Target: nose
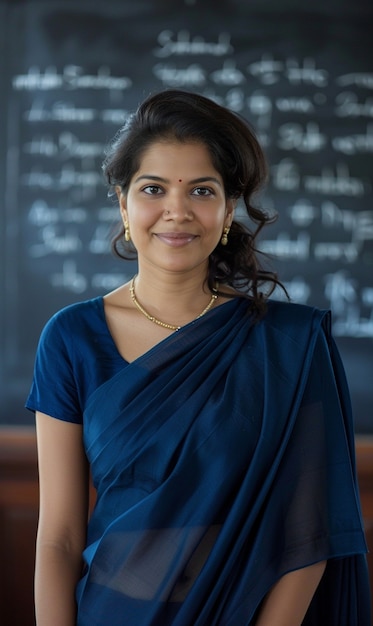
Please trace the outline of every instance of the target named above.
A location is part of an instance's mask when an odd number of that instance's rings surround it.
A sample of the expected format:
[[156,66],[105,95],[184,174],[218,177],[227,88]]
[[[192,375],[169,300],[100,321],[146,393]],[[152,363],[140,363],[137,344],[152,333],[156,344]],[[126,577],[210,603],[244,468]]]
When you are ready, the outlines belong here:
[[164,207],[164,217],[167,219],[172,219],[178,222],[189,221],[193,219],[192,211],[187,198],[185,196],[181,191],[169,194],[165,200]]

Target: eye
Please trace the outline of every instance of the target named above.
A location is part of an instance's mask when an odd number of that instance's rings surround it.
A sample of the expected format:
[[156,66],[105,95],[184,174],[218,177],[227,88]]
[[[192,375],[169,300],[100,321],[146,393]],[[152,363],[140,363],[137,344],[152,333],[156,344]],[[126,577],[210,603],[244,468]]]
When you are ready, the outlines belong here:
[[162,189],[160,186],[156,185],[147,185],[146,187],[142,188],[142,191],[147,194],[150,195],[158,195],[162,193]]
[[198,187],[194,189],[193,188],[192,195],[194,195],[202,197],[208,197],[214,195],[214,194],[213,190],[207,187]]

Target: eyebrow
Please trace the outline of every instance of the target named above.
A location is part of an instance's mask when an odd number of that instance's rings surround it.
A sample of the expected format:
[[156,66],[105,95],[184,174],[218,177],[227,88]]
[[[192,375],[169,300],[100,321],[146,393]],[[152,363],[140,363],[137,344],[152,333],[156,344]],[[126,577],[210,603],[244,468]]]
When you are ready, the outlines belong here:
[[[198,178],[188,181],[188,184],[198,184],[208,182],[214,182],[220,186],[222,186],[221,182],[215,177],[211,176],[202,177]],[[166,183],[166,184],[170,182],[169,180],[155,175],[149,174],[144,174],[135,179],[135,183],[136,183],[143,179]]]

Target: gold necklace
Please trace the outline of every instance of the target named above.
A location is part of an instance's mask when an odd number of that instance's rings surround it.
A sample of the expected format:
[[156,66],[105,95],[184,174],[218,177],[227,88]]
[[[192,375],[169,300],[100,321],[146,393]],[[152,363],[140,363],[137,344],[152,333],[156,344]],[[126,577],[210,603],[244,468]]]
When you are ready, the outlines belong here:
[[[167,329],[177,331],[182,327],[166,323],[159,320],[155,317],[149,314],[141,305],[136,298],[134,285],[136,276],[134,276],[131,281],[129,289],[132,301],[139,311],[150,321],[162,327]],[[215,293],[212,293],[210,302],[208,304],[203,310],[195,319],[198,319],[207,313],[217,299],[219,294]]]

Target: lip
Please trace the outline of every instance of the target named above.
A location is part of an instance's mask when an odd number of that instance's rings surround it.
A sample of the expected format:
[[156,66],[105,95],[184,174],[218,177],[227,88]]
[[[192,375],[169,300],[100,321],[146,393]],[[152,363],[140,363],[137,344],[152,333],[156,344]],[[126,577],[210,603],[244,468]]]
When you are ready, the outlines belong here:
[[165,232],[161,233],[155,233],[155,236],[161,241],[167,245],[174,247],[180,247],[188,244],[192,242],[196,237],[194,234],[185,232]]

